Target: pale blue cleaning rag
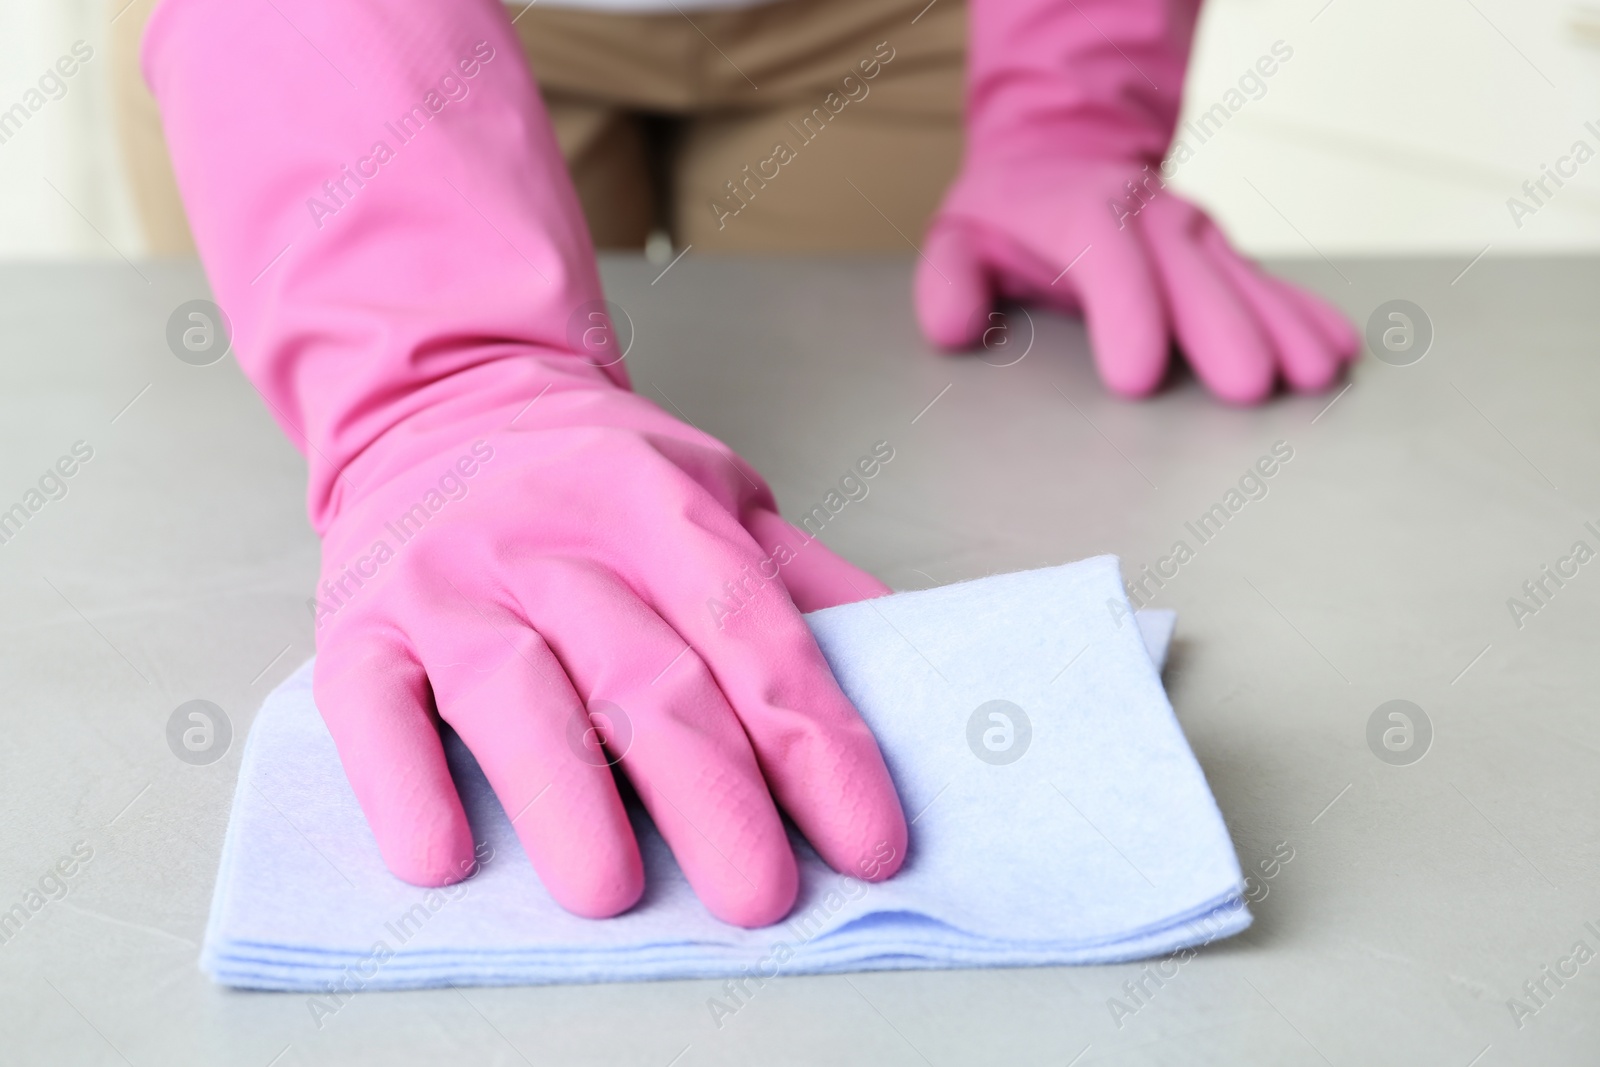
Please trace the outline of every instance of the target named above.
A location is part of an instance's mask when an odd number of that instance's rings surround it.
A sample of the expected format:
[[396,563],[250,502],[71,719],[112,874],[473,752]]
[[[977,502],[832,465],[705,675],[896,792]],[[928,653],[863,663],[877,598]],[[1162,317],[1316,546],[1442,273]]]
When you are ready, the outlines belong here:
[[1226,828],[1158,678],[1174,622],[1172,613],[1131,613],[1113,556],[1063,566],[998,576],[827,609],[806,617],[837,678],[879,741],[911,824],[908,859],[896,878],[872,885],[837,874],[795,834],[801,893],[792,915],[776,926],[749,931],[721,923],[699,903],[646,814],[633,811],[649,886],[640,905],[618,918],[590,921],[564,912],[541,887],[506,817],[470,754],[447,731],[447,753],[476,836],[493,854],[470,881],[432,892],[405,884],[388,873],[313,702],[309,662],[269,695],[248,736],[202,955],[202,969],[228,986],[304,991],[744,976],[892,969],[1101,963],[1155,956],[1236,933],[1249,925],[1241,874]]

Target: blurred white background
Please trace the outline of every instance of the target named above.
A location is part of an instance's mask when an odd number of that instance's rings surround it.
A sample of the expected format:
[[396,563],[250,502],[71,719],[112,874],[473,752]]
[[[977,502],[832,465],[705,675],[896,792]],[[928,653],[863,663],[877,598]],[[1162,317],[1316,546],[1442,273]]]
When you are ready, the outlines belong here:
[[[1211,208],[1245,249],[1258,254],[1458,253],[1467,256],[1600,249],[1600,158],[1590,163],[1518,227],[1506,203],[1581,138],[1600,151],[1600,136],[1583,128],[1588,119],[1600,130],[1600,9],[1547,0],[1212,0],[1206,6],[1187,92],[1186,118],[1218,105],[1245,72],[1279,40],[1293,50],[1256,99],[1250,99],[1176,171],[1176,184]],[[107,11],[100,0],[5,0],[0,6],[0,110],[13,104],[74,41],[83,39],[95,54],[68,83],[69,88],[0,145],[0,258],[138,257],[144,248],[119,164],[111,120]]]

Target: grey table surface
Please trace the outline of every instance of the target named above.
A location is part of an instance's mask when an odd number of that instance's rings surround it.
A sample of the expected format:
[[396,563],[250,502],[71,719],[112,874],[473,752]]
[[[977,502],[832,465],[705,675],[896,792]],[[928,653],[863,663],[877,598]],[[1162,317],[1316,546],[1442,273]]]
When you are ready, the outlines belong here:
[[[718,1028],[706,1006],[721,984],[707,981],[362,994],[318,1027],[304,996],[234,992],[211,985],[196,964],[244,735],[263,696],[313,651],[307,599],[318,550],[303,513],[303,465],[231,358],[203,368],[178,361],[164,339],[172,310],[207,290],[192,264],[0,268],[0,507],[10,506],[79,440],[94,456],[0,552],[1,678],[0,910],[26,898],[73,849],[93,853],[0,949],[0,1062],[26,1064],[610,1064],[855,1063],[1499,1065],[1600,1062],[1600,962],[1578,966],[1575,943],[1600,951],[1600,724],[1595,713],[1600,562],[1584,565],[1533,614],[1515,619],[1507,601],[1600,528],[1596,260],[1484,258],[1458,279],[1464,259],[1280,263],[1363,321],[1386,300],[1405,297],[1423,307],[1437,335],[1423,360],[1403,367],[1364,358],[1344,388],[1240,411],[1215,404],[1187,377],[1148,403],[1119,402],[1097,385],[1078,321],[1037,313],[1015,321],[1011,355],[949,359],[917,338],[908,302],[910,259],[719,261],[688,256],[666,273],[635,258],[605,262],[607,289],[632,320],[635,386],[741,450],[770,479],[787,514],[803,514],[875,440],[891,441],[896,459],[826,530],[825,541],[901,589],[1116,552],[1130,572],[1155,561],[1277,441],[1294,457],[1154,598],[1181,613],[1168,690],[1248,868],[1280,854],[1247,934],[1209,947],[1139,1002],[1123,991],[1141,965],[780,978]],[[214,700],[234,726],[227,755],[206,766],[175,759],[165,729],[177,704]],[[1433,736],[1421,761],[1395,766],[1368,745],[1368,718],[1394,698],[1423,708]],[[1543,969],[1579,970],[1557,984]]]

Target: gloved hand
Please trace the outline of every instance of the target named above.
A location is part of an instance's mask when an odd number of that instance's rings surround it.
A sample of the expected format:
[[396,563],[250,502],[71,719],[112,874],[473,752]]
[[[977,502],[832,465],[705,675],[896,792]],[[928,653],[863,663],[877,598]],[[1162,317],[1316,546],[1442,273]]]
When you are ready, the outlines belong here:
[[631,393],[560,366],[572,355],[530,360],[520,370],[527,388],[500,387],[493,419],[463,419],[449,447],[421,449],[376,488],[344,503],[325,534],[315,693],[384,854],[395,874],[422,885],[441,884],[469,867],[474,845],[428,713],[432,703],[475,753],[550,894],[570,910],[599,918],[630,908],[644,888],[639,854],[608,765],[618,760],[707,908],[728,921],[755,927],[781,919],[795,898],[797,870],[773,797],[833,866],[860,878],[881,841],[903,856],[906,827],[876,744],[830,673],[799,612],[885,592],[883,585],[806,540],[777,515],[766,485],[730,450]]
[[967,145],[962,169],[930,226],[916,276],[915,299],[921,328],[932,343],[953,350],[977,343],[995,298],[1040,302],[1085,317],[1099,373],[1109,388],[1128,397],[1146,395],[1161,383],[1174,336],[1198,376],[1219,398],[1241,404],[1262,400],[1280,375],[1294,390],[1324,389],[1359,351],[1359,338],[1344,317],[1321,298],[1262,272],[1236,252],[1204,212],[1168,189],[1159,168],[1176,120],[1198,0],[971,0]]
[[876,743],[836,684],[799,612],[887,591],[779,518],[766,485],[729,449],[631,393],[599,304],[601,290],[577,200],[503,9],[493,0],[277,0],[270,5],[168,0],[153,16],[143,49],[193,229],[242,366],[311,461],[310,514],[324,541],[317,614],[316,698],[387,865],[417,885],[447,885],[473,870],[472,835],[447,769],[434,713],[452,725],[478,758],[548,891],[568,910],[599,918],[628,909],[643,892],[641,859],[607,762],[620,762],[700,897],[717,916],[746,926],[775,922],[794,902],[797,874],[778,806],[836,869],[871,880],[893,874],[905,852],[906,824]]

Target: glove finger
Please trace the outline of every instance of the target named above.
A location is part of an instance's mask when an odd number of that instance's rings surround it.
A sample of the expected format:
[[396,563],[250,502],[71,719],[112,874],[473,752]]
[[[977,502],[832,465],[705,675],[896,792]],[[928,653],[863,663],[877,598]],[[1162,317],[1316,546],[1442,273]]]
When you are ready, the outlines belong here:
[[779,921],[793,907],[799,875],[789,840],[740,721],[695,650],[614,575],[576,560],[542,559],[520,568],[516,580],[519,599],[558,655],[593,713],[613,716],[607,752],[620,762],[701,901],[720,919],[750,928]]
[[1261,401],[1272,391],[1275,375],[1274,351],[1255,314],[1233,285],[1202,251],[1199,240],[1206,218],[1191,205],[1169,196],[1157,198],[1140,213],[1139,226],[1157,267],[1171,312],[1177,338],[1197,376],[1221,399],[1245,405]]
[[1338,357],[1347,361],[1354,361],[1361,352],[1361,339],[1354,327],[1344,313],[1316,293],[1283,279],[1269,278],[1271,282],[1296,304],[1302,313],[1318,330]]
[[1257,317],[1276,350],[1285,379],[1297,391],[1316,391],[1326,388],[1338,374],[1342,361],[1321,334],[1286,295],[1232,248],[1218,228],[1207,224],[1202,240],[1207,255],[1229,279]]
[[938,220],[928,234],[916,270],[914,285],[914,302],[921,331],[930,343],[948,350],[966,350],[976,344],[983,330],[982,316],[992,305],[993,296],[987,276],[969,230],[959,223]]
[[755,595],[732,604],[724,601],[724,584],[756,570],[763,556],[761,548],[726,511],[719,517],[710,509],[693,509],[698,513],[671,542],[680,546],[678,566],[623,576],[636,588],[644,590],[652,607],[700,655],[742,723],[772,794],[818,852],[836,870],[871,879],[887,877],[898,868],[905,852],[907,824],[876,740],[840,688],[806,624],[787,597]]
[[1167,318],[1158,279],[1146,248],[1132,229],[1118,229],[1108,217],[1089,226],[1082,249],[1068,249],[1053,287],[1071,287],[1081,305],[1096,365],[1106,387],[1124,397],[1146,396],[1160,386],[1166,371],[1170,347]]
[[888,594],[891,590],[878,579],[835,554],[818,539],[794,526],[773,511],[758,507],[745,516],[744,524],[764,553],[753,574],[754,583],[744,574],[745,584],[758,592],[774,580],[780,581],[798,610],[807,612]]
[[343,766],[388,868],[399,878],[414,885],[436,887],[461,881],[475,870],[472,832],[450,774],[435,720],[430,711],[427,680],[420,662],[394,640],[346,628],[321,640],[313,680],[314,698],[338,750]]
[[583,748],[589,720],[563,669],[539,635],[513,611],[498,603],[469,603],[453,585],[429,590],[426,627],[414,639],[431,681],[440,715],[454,728],[477,759],[547,891],[566,910],[590,918],[612,917],[638,901],[644,886],[642,862],[629,820],[606,762],[592,743]]

